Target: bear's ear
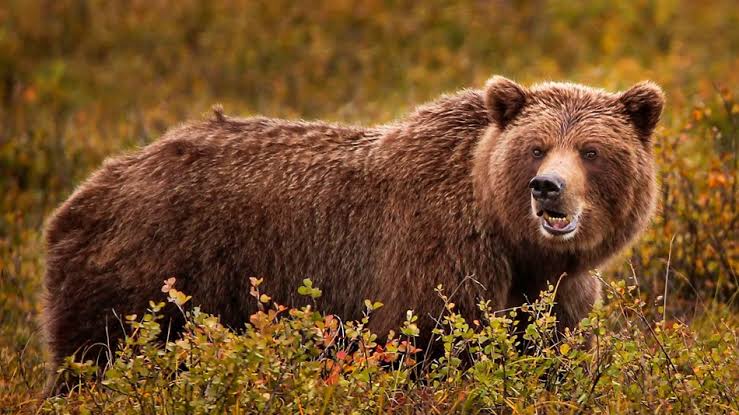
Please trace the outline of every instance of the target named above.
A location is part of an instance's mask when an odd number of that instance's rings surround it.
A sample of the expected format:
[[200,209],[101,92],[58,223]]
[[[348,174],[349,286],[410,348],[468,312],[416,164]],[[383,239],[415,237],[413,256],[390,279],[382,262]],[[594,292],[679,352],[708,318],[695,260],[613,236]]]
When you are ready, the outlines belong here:
[[655,83],[649,81],[645,81],[637,84],[628,90],[620,94],[619,99],[631,121],[644,139],[648,139],[660,118],[664,104],[664,94],[661,88]]
[[527,97],[527,91],[522,87],[516,83],[504,77],[496,75],[489,79],[486,83],[484,93],[485,104],[491,120],[496,123],[501,130],[505,128],[519,113],[526,103]]

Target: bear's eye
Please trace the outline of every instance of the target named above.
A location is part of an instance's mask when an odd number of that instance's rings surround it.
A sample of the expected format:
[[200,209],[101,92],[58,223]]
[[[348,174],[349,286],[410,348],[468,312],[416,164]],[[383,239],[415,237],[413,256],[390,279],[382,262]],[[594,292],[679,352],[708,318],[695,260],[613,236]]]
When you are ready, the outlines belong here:
[[588,160],[594,160],[596,157],[597,159],[597,152],[594,150],[587,150],[583,152],[583,157]]
[[534,148],[532,151],[532,156],[535,158],[541,158],[544,156],[544,152],[542,149],[538,148]]

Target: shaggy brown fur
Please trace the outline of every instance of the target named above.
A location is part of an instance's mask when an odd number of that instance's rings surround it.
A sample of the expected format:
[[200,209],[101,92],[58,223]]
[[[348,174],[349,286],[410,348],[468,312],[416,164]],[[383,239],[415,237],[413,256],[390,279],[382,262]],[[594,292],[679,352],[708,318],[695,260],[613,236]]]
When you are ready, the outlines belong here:
[[[652,83],[642,83],[618,95],[573,84],[547,83],[527,89],[501,77],[493,77],[483,90],[464,90],[423,106],[402,121],[373,128],[262,118],[239,119],[224,116],[220,111],[210,120],[188,124],[167,132],[160,140],[136,152],[108,160],[55,213],[47,228],[48,249],[44,322],[54,368],[67,356],[95,343],[113,343],[123,332],[115,316],[145,312],[149,300],[162,298],[161,287],[166,277],[177,276],[177,288],[187,293],[207,312],[218,314],[226,325],[241,328],[257,304],[249,294],[249,276],[265,277],[264,290],[280,303],[297,307],[306,301],[295,293],[303,278],[310,277],[323,291],[319,309],[350,319],[360,317],[364,298],[385,303],[371,321],[371,328],[382,335],[399,326],[408,308],[418,313],[421,329],[428,333],[442,306],[432,289],[440,283],[449,291],[462,284],[453,300],[465,316],[474,317],[478,298],[492,299],[498,308],[516,306],[565,274],[558,291],[558,317],[563,327],[571,327],[587,313],[599,295],[599,282],[587,274],[630,242],[646,224],[654,206],[655,186],[650,136],[662,110],[662,92]],[[532,210],[530,178],[551,170],[562,174],[568,181],[563,204],[582,208],[580,226],[573,237],[553,237],[542,232],[540,218]],[[598,151],[596,160],[586,160],[580,155],[585,148]],[[545,152],[544,158],[531,157],[534,146]],[[174,330],[181,323],[172,312]]]

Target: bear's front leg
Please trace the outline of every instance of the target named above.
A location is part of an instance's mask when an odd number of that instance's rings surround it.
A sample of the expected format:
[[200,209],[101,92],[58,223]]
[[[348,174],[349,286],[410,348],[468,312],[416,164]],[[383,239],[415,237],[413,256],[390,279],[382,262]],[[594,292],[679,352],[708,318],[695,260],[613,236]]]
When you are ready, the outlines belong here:
[[563,333],[566,328],[574,329],[583,318],[587,317],[594,305],[601,297],[601,281],[588,273],[583,273],[576,275],[567,275],[563,276],[557,287],[555,312],[557,319],[557,326],[558,332]]

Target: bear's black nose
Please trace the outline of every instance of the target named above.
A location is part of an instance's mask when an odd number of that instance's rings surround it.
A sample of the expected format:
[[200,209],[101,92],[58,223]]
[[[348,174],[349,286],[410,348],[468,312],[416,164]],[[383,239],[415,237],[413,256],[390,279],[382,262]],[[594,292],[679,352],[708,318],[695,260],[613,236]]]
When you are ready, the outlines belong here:
[[529,186],[531,189],[532,196],[537,200],[543,201],[548,200],[556,200],[564,189],[565,183],[561,177],[557,175],[541,175],[535,177],[530,181]]

